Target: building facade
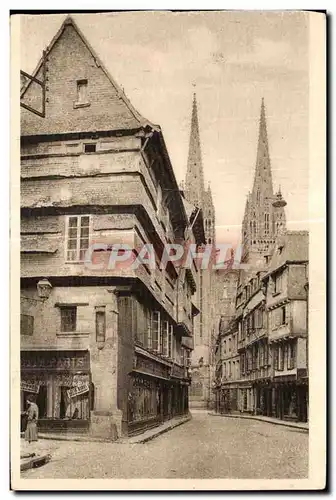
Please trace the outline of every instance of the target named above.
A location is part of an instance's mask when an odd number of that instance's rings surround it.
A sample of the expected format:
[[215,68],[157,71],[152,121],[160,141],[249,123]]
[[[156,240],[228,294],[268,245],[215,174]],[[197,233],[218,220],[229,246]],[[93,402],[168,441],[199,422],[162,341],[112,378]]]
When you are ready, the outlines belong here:
[[[114,438],[139,432],[175,416],[188,413],[189,365],[193,346],[193,315],[199,313],[192,300],[199,279],[196,265],[185,271],[170,263],[163,269],[160,264],[165,244],[172,243],[184,244],[186,231],[195,218],[195,210],[190,216],[186,212],[160,128],[151,124],[137,112],[105,68],[72,19],[68,17],[46,51],[47,94],[45,119],[23,109],[21,115],[21,405],[24,410],[27,393],[34,393],[40,410],[39,427],[54,430],[85,430],[99,436]],[[20,96],[29,106],[37,106],[40,97],[33,83],[26,83]],[[204,236],[198,214],[190,236],[197,245],[203,243]],[[142,252],[146,245],[152,245],[147,264]],[[116,244],[129,245],[131,252],[114,250]],[[41,61],[33,76],[41,78]]]

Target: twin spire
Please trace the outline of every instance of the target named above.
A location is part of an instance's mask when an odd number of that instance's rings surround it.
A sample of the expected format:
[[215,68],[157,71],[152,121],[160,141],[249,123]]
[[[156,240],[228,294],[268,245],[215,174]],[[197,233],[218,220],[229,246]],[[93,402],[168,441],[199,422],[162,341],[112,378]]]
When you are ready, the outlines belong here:
[[193,96],[192,113],[190,135],[187,169],[185,186],[187,197],[189,202],[203,209],[204,201],[204,194],[205,190],[203,169],[201,148],[197,104],[196,95],[194,92]]
[[262,97],[259,127],[259,131],[256,163],[255,174],[252,195],[253,200],[258,199],[258,192],[262,193],[263,197],[273,197],[273,188],[271,166],[269,151],[266,118],[264,99]]

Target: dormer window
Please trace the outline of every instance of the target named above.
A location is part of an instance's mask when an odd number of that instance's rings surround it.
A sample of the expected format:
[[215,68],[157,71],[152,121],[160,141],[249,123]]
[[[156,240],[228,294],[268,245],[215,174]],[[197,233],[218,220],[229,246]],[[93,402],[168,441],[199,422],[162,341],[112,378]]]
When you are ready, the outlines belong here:
[[87,80],[85,79],[86,80],[81,80],[77,81],[77,103],[80,104],[86,103],[88,100],[87,92],[88,84]]
[[77,89],[76,100],[74,104],[75,109],[76,108],[81,107],[86,107],[90,105],[88,98],[88,80],[86,79],[80,79],[82,80],[77,80]]

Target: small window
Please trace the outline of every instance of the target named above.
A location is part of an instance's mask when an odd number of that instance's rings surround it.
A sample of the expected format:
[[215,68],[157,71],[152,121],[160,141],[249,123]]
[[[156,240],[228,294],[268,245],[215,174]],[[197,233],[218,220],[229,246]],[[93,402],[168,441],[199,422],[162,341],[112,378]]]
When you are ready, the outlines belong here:
[[76,103],[79,104],[86,104],[88,101],[87,88],[88,90],[88,81],[85,79],[81,80],[78,80],[77,83],[77,98]]
[[20,321],[20,329],[21,335],[26,335],[31,336],[33,335],[34,325],[34,317],[30,315],[21,314]]
[[104,308],[101,308],[96,310],[96,341],[99,342],[105,342],[106,336],[106,316]]
[[281,323],[282,325],[286,324],[286,308],[284,305],[281,309]]
[[77,307],[73,306],[68,306],[70,307],[63,307],[60,309],[61,313],[61,332],[72,332],[76,331],[77,313]]
[[96,151],[96,144],[94,143],[89,143],[84,145],[84,152],[87,153],[95,153]]

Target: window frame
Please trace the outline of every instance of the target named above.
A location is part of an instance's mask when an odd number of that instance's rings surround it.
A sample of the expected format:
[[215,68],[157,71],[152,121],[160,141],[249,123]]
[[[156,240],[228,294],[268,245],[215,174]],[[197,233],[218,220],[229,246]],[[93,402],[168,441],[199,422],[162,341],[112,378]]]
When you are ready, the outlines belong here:
[[[59,307],[60,313],[60,332],[61,334],[72,333],[70,334],[78,332],[77,331],[77,320],[78,322],[77,306],[72,305],[66,306],[68,305],[64,305]],[[74,318],[75,316],[74,323],[74,327],[73,329],[65,328],[63,327],[69,325],[64,325],[64,320],[63,313],[67,310],[73,310],[75,313]]]
[[[152,337],[151,348],[154,352],[158,353],[162,352],[160,351],[161,345],[161,315],[160,311],[155,310],[157,311],[151,311],[151,325]],[[157,323],[157,337],[155,340],[154,335],[154,330],[155,332],[153,325],[154,321]],[[157,315],[157,320],[154,320],[154,314],[155,315]]]
[[[86,78],[83,78],[76,80],[76,97],[75,104],[74,102],[75,107],[87,106],[91,103],[89,103],[88,94],[88,79]],[[85,89],[84,95],[84,99],[81,99],[80,96],[81,92],[80,91],[81,87]]]
[[[84,154],[95,154],[97,151],[97,143],[95,142],[87,142],[83,143],[83,150]],[[86,151],[87,146],[88,147],[94,147],[94,151]]]
[[[81,222],[83,218],[88,217],[89,221],[88,226],[83,226],[88,228],[88,245],[85,252],[89,249],[91,242],[92,234],[92,219],[91,214],[80,214],[76,215],[66,215],[65,232],[65,263],[85,263],[85,257],[81,259],[80,256],[81,248],[80,246],[82,237],[81,239],[81,230],[82,226]],[[77,218],[77,223],[76,230],[77,228],[76,243],[76,249],[69,249],[69,241],[76,238],[69,238],[70,220],[72,218]],[[69,254],[70,250],[71,252],[76,251],[76,259],[69,259]]]
[[[95,320],[96,338],[96,342],[98,343],[105,342],[106,340],[106,308],[104,307],[97,307],[95,310]],[[99,318],[102,318],[102,325],[99,324]],[[100,326],[102,326],[102,332],[98,331]]]

